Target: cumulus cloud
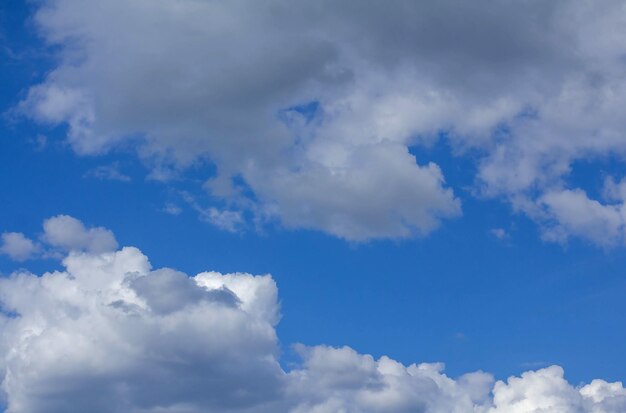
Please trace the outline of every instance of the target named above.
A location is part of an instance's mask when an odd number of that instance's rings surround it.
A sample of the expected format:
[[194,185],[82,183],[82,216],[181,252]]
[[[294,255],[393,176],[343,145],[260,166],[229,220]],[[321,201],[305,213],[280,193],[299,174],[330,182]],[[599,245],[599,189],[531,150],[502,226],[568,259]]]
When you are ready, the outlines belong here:
[[67,215],[60,215],[50,218],[44,221],[43,226],[44,232],[41,238],[46,243],[52,247],[60,249],[63,251],[78,251],[101,252],[112,251],[116,249],[118,245],[113,233],[109,230],[101,227],[90,228],[86,228],[82,222],[75,218]]
[[626,391],[621,383],[608,383],[602,380],[595,380],[591,383],[578,388],[574,387],[565,380],[563,369],[558,366],[551,366],[540,370],[523,373],[520,377],[511,377],[506,382],[498,381],[493,388],[494,406],[489,413],[511,413],[544,412],[563,413],[586,412],[616,413],[626,409]]
[[87,228],[79,219],[66,215],[58,215],[47,219],[43,223],[43,231],[39,236],[40,242],[36,242],[21,233],[13,232],[6,232],[1,234],[0,254],[3,254],[16,261],[21,261],[41,257],[63,258],[70,251],[83,251],[97,253],[115,251],[118,246],[116,239],[111,231],[102,227]]
[[[543,207],[543,195],[552,191],[577,191],[566,182],[574,161],[612,154],[622,163],[626,156],[626,121],[622,111],[626,104],[626,10],[621,1],[527,1],[477,5],[457,0],[424,3],[396,0],[383,4],[370,1],[267,2],[159,1],[123,1],[43,0],[34,21],[46,41],[60,49],[60,63],[41,84],[33,86],[17,110],[41,122],[69,125],[68,141],[79,154],[100,153],[125,141],[139,142],[137,153],[153,167],[153,176],[168,176],[168,169],[181,170],[199,160],[213,162],[218,174],[208,177],[212,196],[252,212],[257,219],[278,219],[288,227],[317,229],[351,240],[410,236],[431,231],[441,219],[459,216],[460,206],[435,164],[417,164],[408,148],[430,145],[444,134],[457,156],[469,149],[478,154],[476,182],[484,195],[499,197],[535,219],[538,209],[560,223],[561,215]],[[596,240],[596,235],[564,222],[562,233]]]
[[346,347],[296,345],[302,361],[288,371],[281,367],[276,330],[281,315],[277,287],[270,275],[206,272],[191,276],[169,268],[153,269],[147,257],[134,247],[125,247],[114,251],[70,250],[62,262],[64,270],[35,275],[21,270],[0,280],[0,385],[7,413],[49,413],[74,411],[148,413],[264,413],[399,413],[406,412],[441,413],[619,413],[626,410],[626,390],[622,384],[596,380],[579,387],[566,382],[562,368],[553,366],[495,382],[490,373],[474,372],[455,378],[444,375],[442,363],[402,364],[385,356],[378,359]]
[[331,348],[323,346],[303,349],[304,360],[302,368],[290,372],[290,385],[298,400],[296,407],[291,412],[296,413],[367,412],[487,412],[490,404],[489,395],[493,380],[491,375],[479,372],[465,375],[455,380],[442,374],[443,364],[425,364],[405,366],[385,356],[377,360],[368,355],[362,355],[349,348]]
[[12,259],[18,261],[24,261],[34,256],[38,252],[39,248],[37,244],[23,234],[16,232],[6,232],[1,234],[2,243],[0,246],[0,254],[6,255]]
[[[261,412],[264,403],[276,398],[282,377],[276,358],[276,337],[270,319],[263,318],[264,313],[248,313],[239,296],[223,284],[210,289],[199,286],[202,275],[193,278],[166,268],[151,273],[149,261],[136,248],[125,248],[111,253],[72,253],[63,261],[66,271],[37,276],[20,272],[0,282],[0,295],[4,310],[16,313],[15,317],[3,317],[3,385],[8,403],[7,412],[52,412],[85,411],[101,412],[188,411],[245,411],[245,407],[256,406]],[[269,277],[243,278],[250,300],[262,300],[269,295],[262,290],[276,288]],[[247,306],[254,308],[277,304],[248,302]]]
[[[35,19],[47,41],[61,46],[61,63],[42,84],[33,87],[19,109],[39,121],[69,124],[68,140],[78,153],[99,153],[127,139],[140,140],[139,154],[163,177],[168,167],[179,169],[192,164],[198,159],[207,159],[217,166],[217,176],[208,176],[211,195],[253,213],[258,220],[280,219],[287,227],[320,229],[350,240],[408,236],[430,232],[442,218],[458,216],[461,208],[435,164],[417,164],[407,147],[424,122],[434,126],[429,114],[420,113],[417,120],[404,104],[412,99],[403,95],[404,85],[393,85],[395,90],[382,96],[367,78],[380,85],[390,80],[385,73],[363,73],[364,79],[356,83],[355,61],[341,50],[348,38],[341,45],[327,36],[323,26],[308,25],[311,15],[317,15],[319,24],[336,26],[316,6],[306,5],[298,11],[283,4],[219,3],[187,1],[179,3],[108,2],[95,8],[84,2],[56,1],[43,3]],[[231,230],[232,217],[214,215],[210,222]],[[319,101],[319,111],[302,110],[302,104]],[[105,21],[115,22],[119,30],[111,31]],[[240,179],[246,184],[246,192],[237,183]],[[422,108],[426,104],[418,102],[412,106]],[[337,222],[347,217],[345,225]]]

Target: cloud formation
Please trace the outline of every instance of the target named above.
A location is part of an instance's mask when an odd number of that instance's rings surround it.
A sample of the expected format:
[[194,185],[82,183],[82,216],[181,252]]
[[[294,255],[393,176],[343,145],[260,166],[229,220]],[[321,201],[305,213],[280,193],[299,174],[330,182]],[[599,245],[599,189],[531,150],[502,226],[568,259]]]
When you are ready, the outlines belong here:
[[84,251],[96,253],[111,251],[115,250],[118,245],[113,233],[109,230],[101,227],[86,228],[82,222],[73,217],[66,215],[59,215],[45,220],[43,226],[44,231],[41,237],[43,241],[52,247],[65,251]]
[[113,233],[108,229],[101,227],[87,228],[79,219],[66,215],[58,215],[44,220],[43,225],[43,231],[38,237],[41,242],[33,241],[22,233],[12,232],[5,232],[1,234],[0,254],[6,255],[13,260],[20,261],[42,257],[62,259],[69,251],[78,252],[100,253],[116,251],[118,244]]
[[[176,411],[239,411],[238,407],[259,406],[276,397],[282,375],[276,358],[276,339],[270,316],[260,310],[277,303],[256,302],[272,296],[273,282],[269,277],[250,278],[241,275],[239,285],[229,288],[226,276],[217,288],[202,288],[202,275],[193,279],[167,268],[151,272],[148,260],[136,248],[124,248],[114,253],[72,253],[63,261],[66,271],[35,276],[21,272],[0,282],[0,294],[5,311],[16,313],[16,317],[3,317],[3,386],[8,402],[7,412],[56,412],[79,411],[107,412]],[[238,287],[246,289],[251,301],[243,302],[236,293]],[[260,308],[259,312],[247,313],[246,307]]]
[[526,1],[476,5],[456,0],[424,3],[396,0],[383,4],[371,1],[264,2],[164,1],[124,1],[42,0],[35,21],[45,41],[60,48],[60,63],[41,84],[32,87],[18,110],[44,123],[69,125],[68,140],[77,153],[93,155],[127,142],[136,142],[139,155],[153,167],[152,177],[165,177],[199,161],[213,162],[218,172],[205,185],[215,199],[254,214],[256,221],[279,219],[286,227],[316,229],[350,240],[407,237],[430,232],[442,220],[460,215],[460,205],[437,164],[417,163],[409,148],[428,147],[444,135],[458,157],[470,150],[477,166],[475,181],[482,195],[501,198],[548,229],[545,239],[561,241],[573,236],[611,245],[623,243],[623,236],[599,240],[593,229],[596,225],[620,231],[618,221],[608,216],[615,203],[602,199],[588,199],[606,211],[584,216],[585,208],[563,212],[552,194],[581,193],[567,179],[576,160],[625,159],[626,54],[626,10],[621,1]]
[[490,373],[476,372],[453,378],[444,375],[442,364],[414,364],[406,366],[383,355],[379,360],[346,347],[296,345],[302,363],[287,371],[280,365],[276,329],[280,314],[277,288],[270,275],[201,273],[192,277],[169,268],[152,269],[147,257],[134,247],[125,247],[115,251],[71,250],[63,260],[63,270],[37,275],[20,271],[0,280],[0,380],[7,413],[49,413],[74,411],[148,413],[197,413],[209,411],[217,413],[409,413],[542,413],[618,413],[626,410],[626,389],[620,384],[597,380],[579,387],[565,381],[561,367],[553,366],[495,382]]
[[0,235],[2,241],[0,248],[0,254],[6,255],[10,258],[16,261],[24,261],[35,255],[39,249],[36,243],[26,237],[23,233],[13,232],[5,232]]

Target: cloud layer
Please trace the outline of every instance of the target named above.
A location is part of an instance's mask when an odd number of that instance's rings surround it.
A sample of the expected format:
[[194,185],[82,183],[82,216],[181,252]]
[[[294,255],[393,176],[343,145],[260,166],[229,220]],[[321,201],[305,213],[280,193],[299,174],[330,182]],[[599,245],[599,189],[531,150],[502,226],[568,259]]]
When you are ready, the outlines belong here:
[[125,247],[115,251],[71,250],[62,261],[64,270],[37,275],[22,271],[0,280],[0,381],[8,413],[66,412],[70,411],[152,413],[248,412],[253,413],[393,413],[408,412],[439,413],[618,413],[626,410],[626,390],[621,384],[595,380],[585,386],[573,386],[564,379],[562,368],[554,366],[496,382],[490,374],[476,371],[454,379],[443,374],[443,364],[414,364],[406,366],[385,356],[377,360],[347,347],[296,346],[302,361],[288,371],[281,367],[275,327],[281,318],[276,285],[269,275],[201,273],[191,277],[169,268],[152,269],[148,259],[137,248]]
[[[207,177],[206,187],[222,207],[248,211],[259,221],[279,219],[286,227],[318,229],[349,240],[410,236],[431,231],[443,219],[460,215],[460,205],[436,164],[418,164],[408,148],[430,145],[444,135],[458,157],[471,150],[477,166],[476,185],[482,195],[502,198],[537,221],[545,230],[545,239],[563,241],[573,235],[606,245],[624,244],[623,198],[592,198],[567,180],[575,161],[601,161],[612,155],[622,163],[626,154],[624,107],[626,103],[626,9],[621,1],[534,1],[472,5],[454,0],[425,3],[396,0],[384,4],[367,1],[316,2],[182,1],[114,1],[43,0],[34,21],[47,42],[60,47],[59,64],[41,84],[33,86],[17,110],[44,123],[69,125],[68,140],[78,153],[100,153],[123,143],[135,142],[139,155],[152,166],[152,177],[164,178],[199,161],[214,163],[218,174]],[[581,208],[564,211],[558,200],[574,195]],[[595,226],[608,227],[611,237],[598,239]]]

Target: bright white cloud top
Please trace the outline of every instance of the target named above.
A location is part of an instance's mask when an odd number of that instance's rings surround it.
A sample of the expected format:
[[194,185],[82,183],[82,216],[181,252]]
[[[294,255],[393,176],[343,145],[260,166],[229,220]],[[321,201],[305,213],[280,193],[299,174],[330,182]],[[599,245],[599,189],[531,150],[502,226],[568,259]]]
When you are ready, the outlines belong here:
[[[626,157],[626,60],[626,9],[622,1],[542,1],[473,3],[451,0],[433,2],[309,1],[127,1],[43,0],[35,21],[46,41],[60,48],[60,62],[41,84],[32,87],[18,109],[40,122],[69,125],[68,140],[79,154],[100,153],[123,143],[136,142],[138,154],[152,166],[152,176],[162,179],[202,158],[216,164],[217,176],[207,176],[207,187],[229,212],[248,211],[258,220],[279,219],[286,227],[318,229],[349,240],[407,237],[432,231],[442,219],[459,216],[461,207],[437,164],[418,163],[408,148],[434,143],[444,132],[455,154],[477,153],[475,183],[481,194],[503,199],[542,225],[545,239],[562,242],[575,235],[607,246],[625,243],[624,195],[592,199],[583,188],[573,187],[567,178],[575,161],[617,157],[622,163]],[[609,237],[598,237],[601,228]]]
[[577,387],[565,381],[561,367],[553,366],[495,382],[490,374],[476,371],[453,379],[443,373],[443,364],[415,364],[406,366],[384,356],[377,360],[348,348],[297,346],[303,362],[287,372],[279,363],[278,340],[275,329],[280,317],[277,288],[270,275],[202,273],[192,277],[169,268],[152,269],[148,259],[137,248],[125,247],[115,251],[71,250],[62,261],[64,270],[37,275],[21,271],[0,280],[0,302],[2,306],[0,342],[0,376],[8,413],[87,411],[91,412],[248,413],[385,413],[413,412],[434,413],[620,413],[626,411],[626,389],[620,384],[597,380]]

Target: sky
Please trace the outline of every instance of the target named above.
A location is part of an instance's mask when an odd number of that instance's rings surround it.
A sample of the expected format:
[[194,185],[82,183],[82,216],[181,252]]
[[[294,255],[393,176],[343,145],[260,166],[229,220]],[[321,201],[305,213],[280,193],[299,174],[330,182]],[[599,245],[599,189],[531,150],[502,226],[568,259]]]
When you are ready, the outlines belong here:
[[429,2],[286,1],[134,0],[5,0],[0,8],[0,404],[6,413],[71,411],[159,413],[231,412],[337,413],[342,412],[625,413],[626,267],[626,8],[621,1]]

